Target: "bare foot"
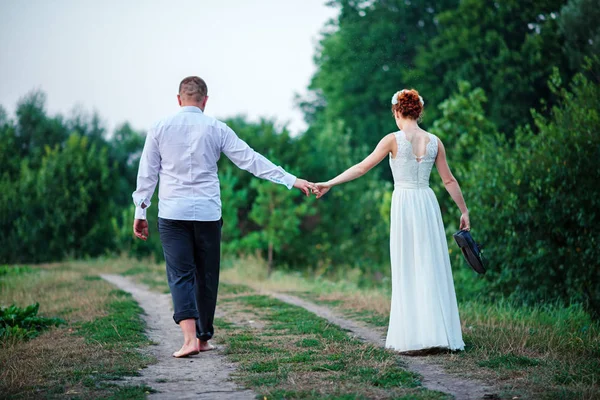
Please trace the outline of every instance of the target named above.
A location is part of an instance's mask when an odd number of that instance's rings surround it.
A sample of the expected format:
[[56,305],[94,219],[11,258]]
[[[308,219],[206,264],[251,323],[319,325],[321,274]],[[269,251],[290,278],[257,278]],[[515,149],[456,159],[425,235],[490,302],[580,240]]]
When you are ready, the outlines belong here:
[[215,349],[216,348],[207,341],[203,341],[199,339],[198,340],[199,352],[201,352],[210,351]]
[[194,355],[199,354],[199,350],[196,344],[192,343],[190,344],[184,344],[180,350],[176,352],[175,352],[171,355],[176,358],[182,358],[187,357],[191,355]]

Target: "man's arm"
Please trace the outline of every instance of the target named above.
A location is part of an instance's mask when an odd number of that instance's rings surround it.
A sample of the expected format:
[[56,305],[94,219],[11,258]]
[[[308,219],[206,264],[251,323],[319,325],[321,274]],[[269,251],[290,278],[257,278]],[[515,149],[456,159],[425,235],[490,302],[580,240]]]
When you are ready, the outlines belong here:
[[146,211],[151,204],[151,199],[155,189],[158,179],[158,173],[160,169],[160,156],[158,144],[153,131],[149,131],[144,146],[140,160],[137,179],[137,186],[136,190],[132,195],[133,201],[136,207],[135,212],[134,232],[136,236],[144,240],[147,238],[147,234]]
[[226,127],[222,132],[221,143],[221,150],[236,166],[247,171],[260,178],[284,185],[289,189],[293,187],[298,188],[308,196],[312,187],[312,183],[297,178],[293,175],[288,173],[281,167],[276,166],[266,158],[252,149],[249,145],[238,137],[232,129]]

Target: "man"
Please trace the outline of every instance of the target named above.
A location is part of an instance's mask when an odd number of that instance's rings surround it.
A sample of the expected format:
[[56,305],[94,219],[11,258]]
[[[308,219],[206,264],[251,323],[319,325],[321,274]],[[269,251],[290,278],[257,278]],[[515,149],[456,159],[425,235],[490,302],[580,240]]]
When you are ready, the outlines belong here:
[[292,188],[298,188],[308,196],[313,184],[288,173],[253,150],[225,124],[203,113],[208,99],[206,83],[200,77],[192,76],[182,80],[179,87],[178,101],[181,108],[180,112],[159,122],[148,132],[140,161],[137,182],[137,189],[132,195],[136,208],[133,229],[136,237],[146,241],[148,234],[148,225],[145,215],[160,175],[159,194],[158,228],[166,262],[167,275],[174,306],[174,321],[181,326],[184,337],[184,343],[180,350],[173,353],[173,357],[184,357],[213,349],[208,342],[214,335],[213,322],[216,304],[220,265],[220,247],[222,220],[219,182],[217,172],[217,163],[222,152],[240,168],[248,171],[258,177]]

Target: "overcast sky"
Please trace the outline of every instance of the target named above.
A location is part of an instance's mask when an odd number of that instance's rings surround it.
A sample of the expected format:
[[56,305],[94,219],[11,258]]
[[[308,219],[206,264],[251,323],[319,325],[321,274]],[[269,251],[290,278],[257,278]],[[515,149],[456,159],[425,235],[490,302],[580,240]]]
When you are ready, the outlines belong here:
[[273,117],[281,124],[288,122],[293,133],[305,128],[301,114],[294,104],[294,94],[305,92],[315,68],[312,60],[321,29],[328,20],[336,16],[338,10],[324,6],[325,0],[182,0],[175,1],[143,0],[54,0],[0,0],[0,104],[13,114],[17,100],[33,89],[42,89],[47,95],[47,108],[51,114],[58,112],[68,115],[77,104],[87,111],[97,110],[111,130],[117,124],[128,121],[137,129],[146,129],[156,120],[177,111],[176,95],[179,82],[184,76],[197,75],[206,80],[209,90],[208,114],[221,118],[243,113],[254,120],[260,116]]

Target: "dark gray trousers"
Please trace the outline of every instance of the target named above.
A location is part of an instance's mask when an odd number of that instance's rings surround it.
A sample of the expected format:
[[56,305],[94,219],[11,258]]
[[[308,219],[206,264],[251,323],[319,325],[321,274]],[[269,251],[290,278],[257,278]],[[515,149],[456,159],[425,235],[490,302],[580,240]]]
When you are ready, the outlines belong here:
[[166,271],[174,307],[173,319],[178,325],[181,320],[192,318],[196,320],[196,337],[202,340],[208,340],[212,338],[214,333],[213,323],[216,305],[219,279],[220,263],[220,248],[222,221],[191,221],[173,220],[158,218],[158,228],[166,262]]

